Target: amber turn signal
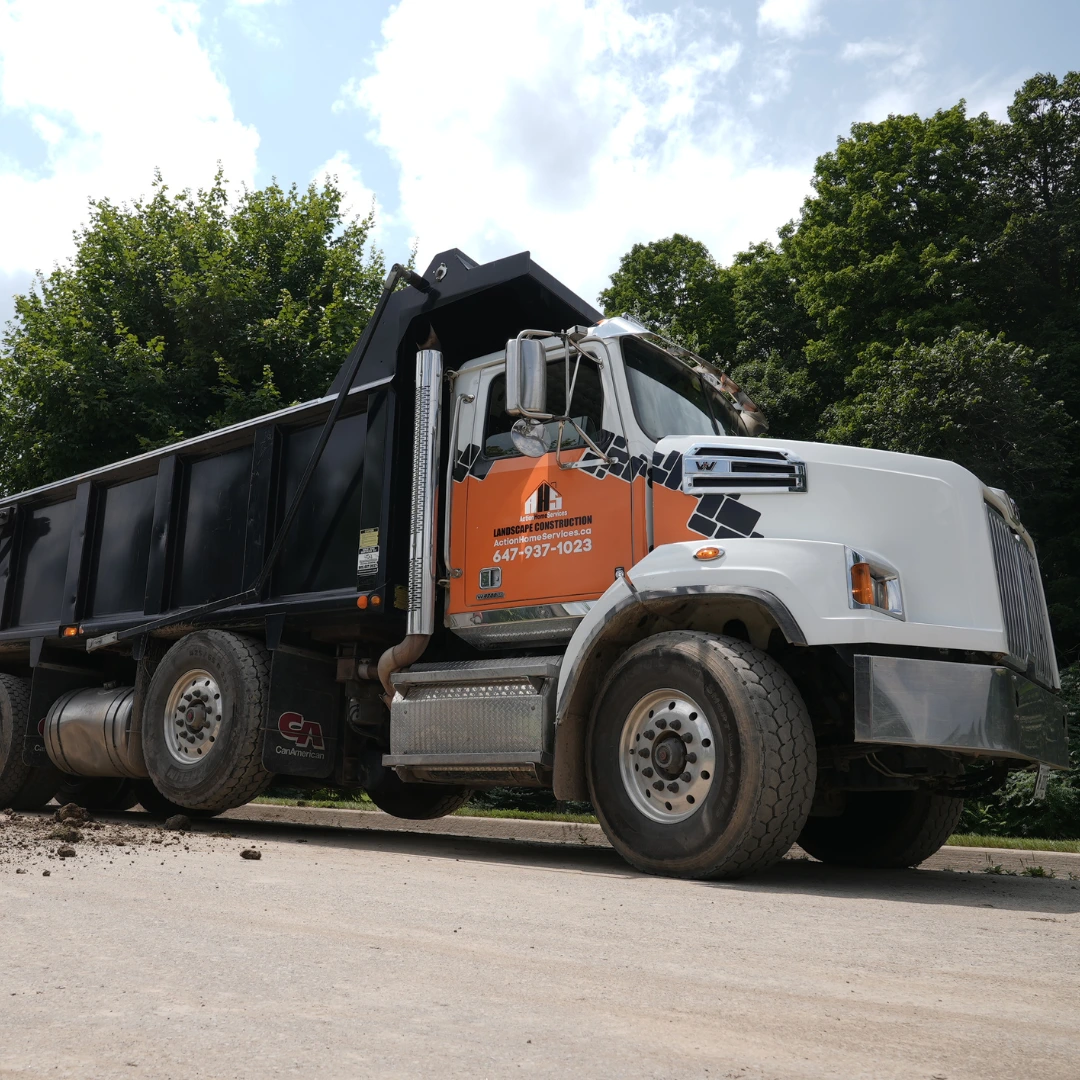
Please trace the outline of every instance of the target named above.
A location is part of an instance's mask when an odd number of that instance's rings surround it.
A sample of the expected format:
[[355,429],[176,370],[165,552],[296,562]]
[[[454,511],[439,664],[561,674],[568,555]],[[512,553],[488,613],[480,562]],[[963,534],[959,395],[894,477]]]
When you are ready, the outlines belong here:
[[362,594],[357,598],[356,605],[359,609],[363,610],[367,608],[369,603],[369,598],[366,594]]
[[382,599],[378,594],[372,595],[371,600],[372,605],[377,607],[381,605]]
[[81,627],[73,625],[63,626],[61,630],[61,635],[66,638],[82,635],[83,631]]
[[860,604],[872,606],[875,602],[874,585],[870,565],[866,562],[856,562],[851,565],[850,571],[851,589],[853,599]]
[[723,549],[713,546],[699,548],[694,554],[694,559],[701,561],[712,561],[721,557],[724,553]]

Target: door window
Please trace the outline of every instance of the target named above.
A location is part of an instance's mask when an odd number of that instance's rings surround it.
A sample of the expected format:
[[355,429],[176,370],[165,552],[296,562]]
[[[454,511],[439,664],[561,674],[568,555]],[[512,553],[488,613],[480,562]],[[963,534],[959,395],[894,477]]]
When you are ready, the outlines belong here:
[[[577,372],[569,414],[594,442],[599,439],[602,424],[604,399],[600,371],[596,364],[581,359]],[[506,378],[504,373],[496,376],[490,385],[484,433],[484,455],[489,458],[506,458],[520,455],[513,445],[510,432],[517,418],[506,413]],[[559,416],[566,415],[565,363],[561,360],[548,363],[547,386],[547,411]],[[584,447],[585,443],[575,429],[568,424],[563,426],[562,449],[567,450]],[[559,441],[559,422],[550,422],[544,425],[547,450],[554,452]],[[571,379],[575,369],[571,362]]]

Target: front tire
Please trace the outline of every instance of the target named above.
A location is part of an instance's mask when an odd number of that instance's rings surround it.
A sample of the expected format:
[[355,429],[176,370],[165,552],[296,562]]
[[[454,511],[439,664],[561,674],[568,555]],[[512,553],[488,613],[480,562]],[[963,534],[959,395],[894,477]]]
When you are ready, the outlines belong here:
[[807,820],[816,780],[816,746],[806,706],[790,677],[769,655],[741,641],[709,634],[681,631],[657,635],[633,646],[615,663],[597,697],[587,739],[587,774],[592,804],[611,843],[628,862],[646,872],[688,878],[732,878],[761,870],[783,857]]
[[955,829],[963,810],[964,799],[923,791],[848,792],[844,813],[837,817],[815,817],[808,820],[797,842],[807,853],[825,863],[868,868],[903,868],[917,866],[938,851]]
[[262,764],[263,720],[269,697],[270,655],[264,644],[248,637],[214,629],[192,632],[172,646],[155,669],[148,688],[141,719],[144,755],[152,784],[165,799],[185,810],[217,812],[243,805],[264,791],[274,777]]

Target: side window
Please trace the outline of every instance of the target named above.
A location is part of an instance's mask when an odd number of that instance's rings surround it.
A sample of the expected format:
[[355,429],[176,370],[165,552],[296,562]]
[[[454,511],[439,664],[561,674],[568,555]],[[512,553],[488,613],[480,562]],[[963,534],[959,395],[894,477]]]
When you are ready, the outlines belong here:
[[[581,359],[578,370],[569,414],[594,442],[599,438],[603,414],[603,389],[599,368],[593,363]],[[499,374],[491,381],[485,420],[484,449],[485,456],[495,458],[519,455],[513,445],[510,432],[517,418],[506,414],[506,385],[505,374]],[[548,363],[547,410],[559,416],[566,414],[565,401],[565,373],[564,360]],[[563,433],[562,446],[564,450],[582,447],[586,445],[575,429],[566,424]],[[558,443],[559,423],[550,421],[545,427],[548,450],[554,452]]]

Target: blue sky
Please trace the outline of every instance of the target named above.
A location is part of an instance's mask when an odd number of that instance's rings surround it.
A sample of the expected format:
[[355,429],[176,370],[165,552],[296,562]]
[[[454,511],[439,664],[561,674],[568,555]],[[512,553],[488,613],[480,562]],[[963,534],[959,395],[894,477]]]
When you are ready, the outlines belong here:
[[971,110],[1003,119],[1014,90],[1032,73],[1080,68],[1080,3],[1068,0],[744,0],[679,3],[656,0],[399,0],[161,0],[0,0],[0,324],[12,314],[10,296],[73,253],[72,233],[86,217],[87,199],[105,196],[120,201],[147,193],[157,166],[173,188],[206,185],[220,160],[232,184],[305,183],[332,171],[358,214],[377,203],[378,241],[390,259],[401,259],[418,242],[421,265],[438,250],[456,245],[482,261],[524,249],[591,301],[631,244],[682,231],[704,241],[721,260],[774,231],[798,212],[815,159],[857,120],[878,120],[893,112],[931,112],[965,97]]

